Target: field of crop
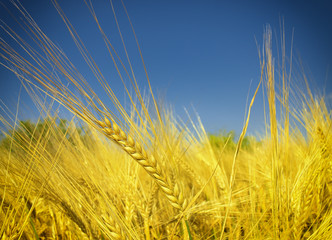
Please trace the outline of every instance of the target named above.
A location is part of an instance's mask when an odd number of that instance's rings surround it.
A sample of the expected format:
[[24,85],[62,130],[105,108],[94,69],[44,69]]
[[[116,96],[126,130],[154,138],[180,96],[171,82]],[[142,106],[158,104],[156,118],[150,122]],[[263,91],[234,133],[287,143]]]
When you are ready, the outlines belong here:
[[[2,137],[0,141],[0,239],[7,239],[229,239],[332,239],[332,144],[331,111],[324,97],[313,94],[304,76],[302,81],[307,88],[291,88],[291,78],[283,66],[279,69],[280,81],[275,78],[275,61],[272,55],[272,36],[270,28],[266,28],[260,59],[261,80],[248,104],[247,117],[238,140],[232,133],[208,134],[199,119],[188,123],[180,122],[169,107],[159,103],[151,89],[143,95],[133,74],[128,70],[132,91],[127,91],[130,106],[129,110],[122,105],[110,83],[106,81],[60,8],[56,6],[71,32],[72,36],[89,66],[112,103],[109,107],[102,101],[58,46],[51,41],[22,9],[21,19],[40,49],[33,48],[4,24],[8,34],[23,47],[30,58],[24,57],[1,38],[0,45],[2,61],[15,73],[38,107],[40,116],[38,122],[16,119],[15,109],[0,117]],[[266,95],[266,135],[259,137],[245,136],[257,92],[262,90]],[[73,115],[72,120],[60,115],[60,108],[67,108]],[[113,47],[104,35],[107,47]],[[282,51],[282,58],[287,58]]]

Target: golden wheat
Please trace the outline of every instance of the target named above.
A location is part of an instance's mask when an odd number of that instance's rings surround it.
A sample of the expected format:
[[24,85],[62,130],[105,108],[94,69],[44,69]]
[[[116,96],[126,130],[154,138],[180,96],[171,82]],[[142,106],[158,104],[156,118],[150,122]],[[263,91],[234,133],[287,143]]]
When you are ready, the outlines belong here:
[[[143,99],[134,75],[130,79],[136,96],[131,95],[126,85],[125,88],[133,111],[129,114],[117,98],[56,1],[55,5],[88,65],[112,101],[114,108],[106,106],[79,73],[63,52],[45,35],[21,6],[17,5],[28,28],[40,49],[34,49],[9,28],[4,27],[33,59],[27,60],[7,42],[0,40],[1,55],[5,65],[21,78],[23,86],[27,89],[40,108],[41,119],[34,123],[27,121],[17,122],[15,114],[7,113],[12,122],[1,116],[3,137],[0,146],[0,239],[9,239],[212,239],[331,239],[332,232],[332,155],[331,112],[327,106],[327,100],[313,95],[308,87],[307,93],[299,92],[300,106],[291,106],[290,97],[299,97],[290,88],[290,79],[285,70],[285,49],[282,45],[282,64],[279,93],[275,76],[275,61],[272,54],[272,32],[268,27],[264,36],[263,54],[261,58],[261,80],[250,103],[245,124],[237,142],[230,136],[210,138],[199,119],[197,125],[191,118],[192,128],[179,123],[165,105],[158,104],[150,87],[149,96],[154,104],[149,105],[149,98]],[[251,111],[257,92],[262,84],[265,88],[268,103],[266,133],[261,139],[245,138]],[[87,5],[96,22],[121,78],[119,67],[113,57],[117,57],[126,72],[124,65],[99,24],[92,6]],[[54,110],[53,100],[58,101],[76,116],[67,125],[58,119],[58,109]],[[52,100],[48,105],[47,98],[41,99],[37,91],[42,91],[42,95],[50,96]],[[249,147],[242,147],[246,139]],[[57,74],[65,79],[56,78]],[[279,113],[277,104],[281,104]]]

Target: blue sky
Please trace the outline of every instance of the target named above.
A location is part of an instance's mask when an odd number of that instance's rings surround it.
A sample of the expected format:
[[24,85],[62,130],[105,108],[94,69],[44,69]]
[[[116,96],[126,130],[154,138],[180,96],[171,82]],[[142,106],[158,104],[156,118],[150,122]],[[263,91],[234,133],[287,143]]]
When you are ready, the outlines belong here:
[[[328,95],[332,93],[331,78],[332,56],[332,8],[329,1],[218,1],[146,1],[123,0],[126,6],[136,32],[154,92],[163,96],[167,103],[173,105],[178,115],[186,121],[185,107],[192,113],[192,106],[197,111],[208,131],[215,132],[220,129],[241,131],[245,112],[247,95],[252,95],[260,77],[260,68],[256,40],[261,46],[265,25],[269,23],[274,31],[274,37],[279,38],[280,17],[285,18],[286,52],[290,52],[292,32],[294,28],[293,54],[295,58],[301,58],[307,75],[313,83],[315,89]],[[77,30],[84,42],[120,99],[124,93],[120,82],[117,78],[100,35],[82,0],[73,1],[58,1]],[[82,59],[59,16],[49,1],[32,1],[26,0],[23,4],[43,30],[56,44],[60,46],[98,93],[96,81]],[[120,3],[116,0],[114,4],[118,18],[138,80],[142,87],[146,86],[143,69],[129,24]],[[101,21],[102,26],[121,55],[124,56],[116,29],[109,1],[96,1],[94,6]],[[15,76],[0,66],[0,97],[10,107],[15,106],[19,90],[19,83]],[[256,100],[248,131],[250,133],[262,132],[264,123],[262,94]],[[4,9],[0,7],[0,18],[19,32]],[[23,105],[30,106],[27,96],[23,96]],[[34,112],[29,110],[24,113],[28,117]],[[0,31],[2,38],[8,39],[4,32]],[[4,3],[9,6],[9,1],[5,0]],[[274,48],[275,57],[277,52]]]

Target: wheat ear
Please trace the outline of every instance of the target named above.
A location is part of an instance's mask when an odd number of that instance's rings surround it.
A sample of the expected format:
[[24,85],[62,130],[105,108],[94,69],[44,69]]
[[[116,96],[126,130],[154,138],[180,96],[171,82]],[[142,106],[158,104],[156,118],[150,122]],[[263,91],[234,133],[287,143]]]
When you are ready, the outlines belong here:
[[150,176],[154,179],[173,207],[180,210],[184,210],[187,203],[183,196],[183,195],[179,188],[178,184],[172,185],[158,164],[156,160],[153,155],[149,156],[139,143],[134,141],[134,140],[131,136],[126,134],[112,119],[105,118],[103,123],[101,120],[96,122],[102,129],[106,136],[115,142],[137,162],[141,165]]

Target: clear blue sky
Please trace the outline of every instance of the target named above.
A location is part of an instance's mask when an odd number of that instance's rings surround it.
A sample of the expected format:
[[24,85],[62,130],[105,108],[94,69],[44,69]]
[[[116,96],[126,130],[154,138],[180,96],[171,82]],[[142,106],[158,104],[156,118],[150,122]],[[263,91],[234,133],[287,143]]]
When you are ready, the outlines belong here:
[[[293,0],[273,1],[184,1],[124,0],[138,38],[154,91],[165,97],[166,101],[174,106],[177,114],[186,120],[184,108],[190,109],[194,107],[200,116],[207,130],[214,132],[221,129],[241,131],[249,88],[252,81],[250,97],[259,81],[260,71],[258,54],[255,38],[261,46],[265,24],[269,24],[279,34],[279,17],[285,17],[286,51],[290,52],[292,29],[294,29],[294,38],[293,49],[294,57],[301,57],[308,77],[314,82],[315,89],[330,95],[332,91],[331,80],[332,54],[332,7],[330,1],[297,1]],[[111,64],[101,37],[82,0],[68,1],[58,1],[77,30],[103,72],[110,81],[121,100],[123,90]],[[59,16],[49,1],[25,0],[23,4],[43,30],[56,44],[60,46],[81,72],[98,91],[93,75],[89,72]],[[143,68],[139,60],[138,52],[124,12],[119,1],[115,0],[114,3],[120,25],[124,35],[132,62],[139,81],[145,86]],[[15,76],[0,66],[0,97],[8,106],[15,106],[19,90],[19,83]],[[96,1],[94,6],[104,28],[111,40],[123,55],[111,9],[108,1]],[[262,96],[258,95],[249,127],[249,134],[263,129],[263,109]],[[19,32],[15,27],[4,9],[0,7],[0,18]],[[9,0],[1,0],[6,6],[10,6]],[[7,39],[3,31],[0,31],[1,37]]]

